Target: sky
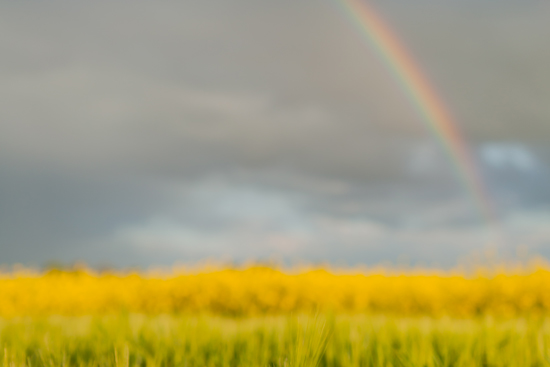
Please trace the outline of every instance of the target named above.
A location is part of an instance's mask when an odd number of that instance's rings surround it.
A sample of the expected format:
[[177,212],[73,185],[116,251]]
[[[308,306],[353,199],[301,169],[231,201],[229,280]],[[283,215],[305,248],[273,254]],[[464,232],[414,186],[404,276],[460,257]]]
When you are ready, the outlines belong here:
[[550,255],[550,2],[539,0],[373,0],[369,1],[408,50],[448,108],[467,143],[495,211],[495,220],[489,223],[477,210],[475,200],[462,184],[455,165],[383,61],[350,20],[340,0],[188,0],[34,1],[0,1],[0,264],[38,266],[54,263],[86,262],[92,266],[141,267],[192,264],[206,260],[226,262],[266,261],[344,266],[398,264],[448,268],[491,252],[513,259]]

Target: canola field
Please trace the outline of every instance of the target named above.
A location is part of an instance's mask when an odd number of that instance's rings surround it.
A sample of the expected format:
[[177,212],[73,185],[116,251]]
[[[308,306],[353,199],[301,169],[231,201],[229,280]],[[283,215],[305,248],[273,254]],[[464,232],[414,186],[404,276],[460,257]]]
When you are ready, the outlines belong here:
[[3,367],[34,366],[224,366],[315,367],[378,366],[383,367],[402,366],[436,367],[443,366],[550,366],[550,271],[546,266],[520,271],[480,271],[472,274],[423,272],[394,273],[382,271],[334,271],[323,269],[284,271],[267,267],[255,266],[241,269],[215,269],[183,270],[166,273],[97,273],[87,270],[37,272],[23,269],[2,274],[0,280],[0,362]]
[[324,311],[353,314],[379,314],[402,316],[446,316],[462,318],[486,315],[511,317],[538,314],[543,315],[550,312],[550,269],[540,267],[527,272],[478,273],[470,276],[448,273],[423,273],[395,274],[379,272],[332,272],[323,268],[291,272],[256,266],[242,269],[206,269],[195,271],[181,271],[164,274],[116,273],[95,273],[85,270],[62,271],[54,270],[42,274],[25,270],[0,275],[0,317],[58,315],[71,316],[125,313],[160,314],[210,314],[239,317]]

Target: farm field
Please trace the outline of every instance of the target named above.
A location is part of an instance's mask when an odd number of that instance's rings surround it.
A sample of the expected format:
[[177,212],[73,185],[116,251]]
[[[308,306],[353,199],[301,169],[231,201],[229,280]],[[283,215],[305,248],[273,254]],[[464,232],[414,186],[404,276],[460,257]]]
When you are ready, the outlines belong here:
[[63,315],[69,316],[115,314],[120,312],[150,314],[208,313],[225,316],[250,316],[298,314],[325,311],[340,313],[362,314],[366,313],[405,316],[457,317],[461,318],[488,315],[507,317],[550,314],[550,269],[543,266],[529,270],[507,271],[479,271],[473,274],[418,271],[403,272],[346,270],[341,271],[320,268],[289,271],[257,266],[238,269],[204,268],[200,269],[142,273],[136,272],[108,272],[98,273],[84,269],[66,271],[54,270],[38,272],[25,269],[0,275],[0,317]]
[[246,318],[228,318],[216,316],[170,316],[118,315],[116,316],[24,318],[5,320],[0,323],[0,338],[3,344],[3,366],[266,366],[457,366],[548,366],[550,354],[550,321],[546,319],[517,318],[499,321],[491,318],[461,319],[410,318],[375,316],[289,316]]
[[0,343],[3,366],[336,366],[550,366],[550,271],[543,266],[526,271],[478,272],[474,274],[413,272],[403,274],[380,271],[333,271],[325,269],[286,271],[257,266],[239,269],[205,269],[159,273],[95,273],[89,270],[35,272],[23,269],[3,274],[0,280]]

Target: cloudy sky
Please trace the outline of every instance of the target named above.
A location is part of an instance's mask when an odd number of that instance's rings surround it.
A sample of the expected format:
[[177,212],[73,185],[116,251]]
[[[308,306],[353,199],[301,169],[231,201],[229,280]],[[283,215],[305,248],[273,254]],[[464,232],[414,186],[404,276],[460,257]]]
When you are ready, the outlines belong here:
[[488,225],[458,178],[456,168],[385,65],[343,11],[339,0],[191,0],[37,1],[0,1],[0,263],[41,266],[53,261],[65,263],[84,261],[95,266],[136,266],[167,265],[212,259],[220,261],[268,260],[343,265],[404,263],[448,267],[491,248],[502,254],[550,255],[550,2],[539,0],[370,0],[417,61],[448,106],[468,142],[497,212],[498,224]]

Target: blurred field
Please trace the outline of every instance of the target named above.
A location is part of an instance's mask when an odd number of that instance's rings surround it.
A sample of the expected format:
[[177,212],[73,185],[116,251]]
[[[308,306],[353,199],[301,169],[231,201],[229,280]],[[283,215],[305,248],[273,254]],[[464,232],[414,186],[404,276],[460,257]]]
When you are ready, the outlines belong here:
[[298,317],[285,316],[241,319],[214,317],[155,316],[119,315],[120,316],[25,318],[0,321],[0,336],[4,366],[240,366],[327,366],[343,367],[352,366],[417,366],[421,367],[452,366],[548,366],[550,349],[550,323],[548,319],[537,318],[531,319],[520,318],[497,322],[489,317],[467,320],[419,318],[371,317],[366,316]]
[[267,267],[255,266],[241,269],[206,268],[165,273],[97,273],[86,269],[35,271],[21,269],[0,275],[0,354],[3,367],[36,366],[180,366],[187,367],[202,366],[272,366],[292,367],[403,366],[435,367],[452,366],[550,366],[550,269],[543,266],[529,270],[432,273],[424,272],[392,273],[384,271],[330,271],[326,269],[283,271]]
[[56,270],[41,273],[23,270],[0,275],[0,317],[62,315],[69,316],[117,314],[121,312],[155,315],[160,314],[205,314],[231,316],[287,315],[291,313],[310,313],[314,311],[329,311],[338,314],[379,314],[399,316],[418,316],[467,318],[489,315],[501,317],[516,317],[548,314],[550,310],[550,271],[547,267],[511,272],[477,272],[475,276],[459,273],[423,273],[393,274],[382,272],[333,272],[323,269],[286,272],[267,267],[256,266],[242,269],[201,269],[193,271],[182,270],[169,273],[97,273],[87,270],[60,271]]

